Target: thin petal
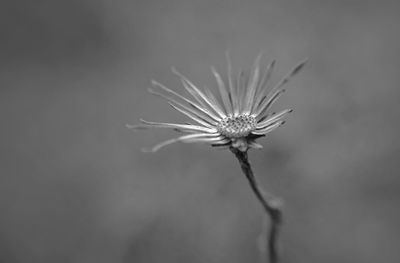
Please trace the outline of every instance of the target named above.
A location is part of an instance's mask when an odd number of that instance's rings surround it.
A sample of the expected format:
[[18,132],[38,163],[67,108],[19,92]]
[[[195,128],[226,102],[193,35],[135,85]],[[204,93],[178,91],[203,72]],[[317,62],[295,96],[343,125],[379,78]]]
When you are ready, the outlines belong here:
[[262,129],[258,129],[252,132],[252,134],[259,135],[264,135],[270,132],[279,127],[285,123],[284,121],[281,121],[277,122]]
[[275,65],[275,60],[273,60],[267,67],[260,81],[259,87],[256,93],[256,99],[253,105],[251,112],[253,113],[257,108],[260,104],[262,99],[265,95],[265,91],[268,89],[267,85],[270,78]]
[[151,122],[141,119],[139,120],[143,123],[142,124],[136,125],[127,125],[126,124],[127,128],[134,129],[143,129],[152,127],[155,128],[167,128],[178,129],[194,131],[199,131],[208,133],[212,134],[217,132],[217,130],[199,126],[195,125],[187,124],[164,123],[158,122]]
[[287,109],[271,116],[264,121],[262,121],[257,124],[257,128],[261,129],[266,127],[272,123],[278,120],[283,118],[286,115],[292,112],[294,110],[290,109]]
[[244,106],[244,100],[246,88],[246,76],[243,70],[240,70],[237,77],[237,94],[238,100],[237,98],[238,106],[238,110],[239,114],[242,113]]
[[182,141],[182,142],[187,143],[196,143],[200,142],[205,143],[216,143],[220,141],[225,138],[224,137],[219,135],[216,137],[205,137],[193,138]]
[[179,72],[174,68],[172,68],[172,72],[181,78],[181,81],[187,91],[204,107],[209,107],[217,113],[221,118],[222,118],[226,117],[222,110],[212,103],[210,101],[204,94],[182,74]]
[[282,79],[273,89],[274,90],[280,89],[283,85],[284,85],[294,76],[303,68],[307,61],[307,59],[305,59],[297,65],[285,76]]
[[258,84],[259,80],[259,75],[260,61],[262,57],[262,53],[260,53],[255,60],[255,61],[252,67],[251,74],[249,81],[249,85],[247,88],[245,99],[244,112],[245,113],[249,114],[251,110],[253,102],[254,102],[254,98]]
[[205,126],[210,128],[214,126],[210,126],[209,124],[206,120],[200,117],[198,117],[188,111],[179,107],[179,106],[172,104],[174,103],[169,102],[170,106],[172,107],[176,110],[187,116],[193,120],[204,126]]
[[199,105],[191,100],[190,100],[176,92],[168,88],[156,81],[152,80],[152,83],[154,87],[158,87],[169,93],[174,95],[180,98],[186,102],[191,106],[197,110],[202,112],[207,115],[215,121],[215,125],[220,119],[219,118],[206,108]]
[[194,97],[203,108],[206,108],[212,110],[218,114],[215,110],[207,101],[208,98],[201,96],[204,95],[200,90],[189,82],[188,81],[187,79],[183,79],[181,76],[181,82],[186,91]]
[[274,60],[272,60],[268,65],[262,77],[260,82],[260,86],[263,87],[267,85],[269,80],[270,80],[273,70],[275,66],[276,61]]
[[228,139],[224,137],[224,138],[219,141],[213,143],[212,146],[221,146],[226,145],[231,143],[231,140]]
[[149,149],[144,148],[143,151],[148,152],[155,152],[162,148],[166,146],[180,141],[185,142],[189,142],[191,139],[205,137],[203,136],[207,136],[210,134],[205,134],[199,133],[201,134],[195,134],[185,135],[180,137],[167,140],[160,143]]
[[[202,119],[206,121],[206,123],[203,121],[198,121],[198,119],[196,119],[190,116],[189,117],[201,124],[207,127],[212,127],[216,125],[216,122],[207,115],[206,115],[200,111],[200,112],[195,110],[197,109],[190,108],[186,106],[174,99],[168,96],[161,93],[155,91],[151,89],[148,89],[150,93],[161,97],[164,98],[169,101],[170,104],[173,103],[177,105],[181,108],[191,113],[192,116],[195,116]],[[188,116],[185,112],[184,114]]]
[[257,118],[261,118],[265,113],[272,105],[285,91],[284,89],[280,90],[277,90],[268,100],[264,100],[264,97],[261,104],[258,108],[256,112],[253,114],[255,114]]
[[260,123],[264,121],[272,116],[276,114],[276,112],[273,112],[271,113],[258,116],[261,118],[258,120],[258,123]]
[[[294,76],[303,68],[307,61],[307,59],[305,59],[297,65],[287,74],[274,86],[268,94],[267,97],[269,97],[269,96],[273,97],[278,94],[278,98],[281,94],[281,93],[285,91],[283,88],[280,92],[281,87],[284,85]],[[259,105],[255,104],[257,108],[253,111],[257,112],[256,115],[259,115],[261,111],[264,111],[265,113],[265,102],[263,105]],[[272,103],[266,108],[268,109],[269,107]],[[271,94],[275,94],[273,95],[271,96]]]
[[215,107],[215,108],[219,110],[222,116],[221,117],[222,119],[226,117],[227,115],[223,112],[223,108],[219,101],[218,100],[214,95],[208,88],[204,87],[204,91],[209,100]]
[[230,54],[229,50],[225,52],[227,67],[228,82],[229,86],[230,100],[232,107],[232,108],[234,115],[237,115],[238,113],[238,109],[237,100],[238,100],[235,89],[232,77],[232,67],[231,63]]
[[225,111],[228,115],[232,115],[233,111],[232,112],[232,107],[229,99],[229,95],[227,91],[224,83],[221,77],[214,67],[211,67],[212,72],[214,75],[216,79],[218,85],[217,85],[219,90],[222,101],[224,105]]

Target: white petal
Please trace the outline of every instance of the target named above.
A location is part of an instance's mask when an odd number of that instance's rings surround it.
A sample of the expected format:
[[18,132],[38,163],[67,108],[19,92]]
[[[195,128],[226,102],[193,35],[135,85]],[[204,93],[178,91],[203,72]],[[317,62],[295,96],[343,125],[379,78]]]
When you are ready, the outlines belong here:
[[240,70],[237,77],[237,94],[238,100],[237,98],[238,106],[238,114],[241,114],[243,110],[244,106],[245,95],[246,89],[246,76],[243,70]]
[[187,143],[195,143],[199,142],[212,143],[216,143],[224,139],[224,137],[220,135],[217,135],[217,137],[206,137],[193,138],[182,141],[182,142]]
[[208,88],[204,87],[204,91],[207,96],[209,100],[215,107],[220,113],[221,118],[220,120],[228,116],[226,114],[224,111],[222,106],[218,100],[214,95]]
[[174,103],[169,102],[170,105],[176,110],[187,116],[193,120],[206,127],[210,128],[215,127],[215,125],[211,125],[204,120],[204,119],[199,116],[197,116],[193,114],[185,109],[182,109],[182,108],[178,106],[173,104]]
[[169,123],[153,122],[146,121],[142,119],[140,121],[144,124],[136,125],[127,125],[126,124],[127,128],[134,129],[140,129],[153,127],[156,128],[167,128],[188,130],[195,131],[199,131],[208,133],[212,134],[216,132],[217,132],[217,130],[199,126],[196,125],[182,124]]
[[231,106],[229,95],[227,91],[224,83],[221,77],[214,67],[211,67],[211,69],[217,81],[218,87],[222,101],[224,105],[225,111],[228,115],[232,115],[233,111],[232,110],[232,104]]
[[[148,89],[150,93],[161,97],[164,98],[169,101],[170,105],[171,103],[171,102],[177,105],[188,112],[192,113],[192,117],[194,115],[206,121],[207,123],[202,122],[195,119],[189,116],[191,118],[195,120],[201,124],[207,127],[212,127],[216,125],[216,122],[207,115],[200,111],[195,110],[197,109],[190,108],[186,106],[174,99],[168,96],[161,93],[155,91],[151,89]],[[183,114],[187,115],[186,113]]]
[[154,87],[158,87],[164,90],[169,93],[174,95],[180,98],[185,101],[191,106],[199,111],[200,111],[207,115],[215,121],[218,122],[219,120],[219,118],[206,108],[199,105],[191,100],[190,100],[176,92],[168,88],[156,81],[152,80],[152,83]]
[[243,112],[247,114],[249,114],[251,110],[253,102],[254,102],[254,98],[258,84],[259,80],[259,76],[260,60],[262,57],[262,53],[260,53],[255,60],[254,64],[253,64],[249,81],[248,85],[244,102],[244,108]]
[[258,89],[256,92],[256,96],[255,94],[256,99],[253,104],[253,106],[251,112],[252,114],[256,110],[262,99],[265,95],[265,93],[268,88],[267,84],[272,74],[273,69],[275,64],[275,60],[273,60],[267,67],[260,81]]
[[190,140],[197,138],[205,137],[206,136],[210,136],[209,134],[205,134],[201,133],[199,134],[194,134],[186,135],[176,138],[167,140],[160,143],[149,149],[146,148],[142,149],[145,152],[155,152],[162,148],[166,146],[180,141],[185,142],[190,142]]
[[181,78],[181,81],[186,90],[204,107],[209,107],[217,113],[221,118],[225,118],[225,115],[222,110],[222,109],[219,108],[214,104],[205,96],[203,92],[202,92],[193,84],[183,75],[174,68],[172,68],[172,72]]
[[252,134],[259,135],[264,135],[272,131],[285,123],[284,121],[280,121],[278,122],[277,122],[262,129],[258,129],[252,132]]
[[226,56],[227,70],[228,80],[230,97],[230,101],[232,106],[233,114],[236,115],[238,114],[238,105],[237,100],[238,100],[235,89],[232,77],[232,69],[230,56],[229,51],[226,51],[225,56]]
[[264,128],[274,122],[278,120],[283,118],[283,117],[294,110],[290,109],[287,109],[280,112],[269,117],[265,120],[258,123],[257,124],[257,128],[261,128],[260,129]]
[[291,78],[295,75],[303,68],[307,61],[307,59],[306,59],[302,61],[292,69],[289,73],[284,76],[281,80],[273,89],[274,90],[280,89],[280,88],[288,82],[290,78]]
[[262,101],[261,100],[261,105],[258,107],[254,113],[255,116],[263,116],[265,113],[272,105],[285,91],[284,89],[280,90],[277,90],[267,101],[266,98],[268,97],[264,97]]

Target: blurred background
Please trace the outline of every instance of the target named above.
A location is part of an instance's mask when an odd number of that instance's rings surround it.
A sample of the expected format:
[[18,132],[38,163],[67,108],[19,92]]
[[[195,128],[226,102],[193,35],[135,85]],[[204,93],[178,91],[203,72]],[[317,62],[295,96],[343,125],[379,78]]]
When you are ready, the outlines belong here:
[[231,152],[212,149],[205,145],[175,144],[154,154],[143,154],[140,149],[174,136],[174,132],[157,130],[135,133],[125,128],[126,123],[134,124],[141,118],[157,121],[186,121],[183,117],[169,107],[167,103],[146,93],[152,78],[177,91],[184,91],[169,67],[175,66],[199,86],[216,87],[209,66],[214,65],[224,76],[226,71],[224,52],[230,48],[234,70],[248,67],[261,50],[265,55],[264,65],[273,59],[279,61],[272,79],[275,83],[300,60],[309,57],[308,66],[288,84],[288,92],[274,105],[275,109],[294,108],[286,125],[259,141],[265,148],[261,151],[251,151],[250,156],[256,174],[265,187],[285,199],[285,226],[282,234],[283,262],[381,262],[394,263],[400,261],[400,186],[399,101],[400,21],[398,1],[319,1],[315,0],[279,1],[184,1],[6,0],[0,2],[0,212],[0,262],[9,263],[29,262],[118,263],[136,262],[258,262],[256,240],[261,228],[263,213]]

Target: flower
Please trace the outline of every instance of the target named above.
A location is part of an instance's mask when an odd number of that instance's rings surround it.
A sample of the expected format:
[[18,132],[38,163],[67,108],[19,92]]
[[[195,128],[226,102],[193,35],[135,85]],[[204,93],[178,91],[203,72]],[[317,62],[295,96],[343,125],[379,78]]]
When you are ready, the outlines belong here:
[[292,76],[299,72],[304,65],[306,60],[298,64],[269,91],[268,82],[276,61],[272,61],[262,74],[260,66],[261,54],[256,58],[248,76],[242,71],[233,79],[232,69],[229,55],[227,51],[226,56],[228,70],[227,75],[228,82],[225,83],[219,73],[211,66],[212,72],[216,79],[219,92],[219,99],[208,89],[201,90],[182,74],[172,67],[172,72],[179,77],[183,86],[193,98],[188,98],[168,88],[156,81],[152,81],[153,89],[149,89],[150,93],[165,98],[173,108],[193,120],[197,124],[181,124],[158,122],[152,122],[141,119],[141,125],[127,125],[128,128],[139,129],[152,128],[169,128],[186,135],[164,141],[145,151],[155,152],[161,148],[176,142],[193,143],[198,142],[207,143],[213,146],[232,147],[244,152],[251,148],[263,148],[256,142],[257,138],[262,137],[284,124],[283,118],[293,110],[288,109],[275,113],[267,113],[271,106],[285,90],[282,88]]

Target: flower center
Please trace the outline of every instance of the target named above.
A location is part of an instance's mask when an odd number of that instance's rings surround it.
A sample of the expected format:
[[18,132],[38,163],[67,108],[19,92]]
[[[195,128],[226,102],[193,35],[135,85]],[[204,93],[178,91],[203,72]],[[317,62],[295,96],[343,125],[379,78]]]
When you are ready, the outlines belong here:
[[235,138],[246,137],[249,133],[255,129],[256,129],[256,119],[252,116],[247,114],[243,114],[238,116],[227,117],[223,119],[218,123],[217,128],[218,132],[225,136],[229,138]]

